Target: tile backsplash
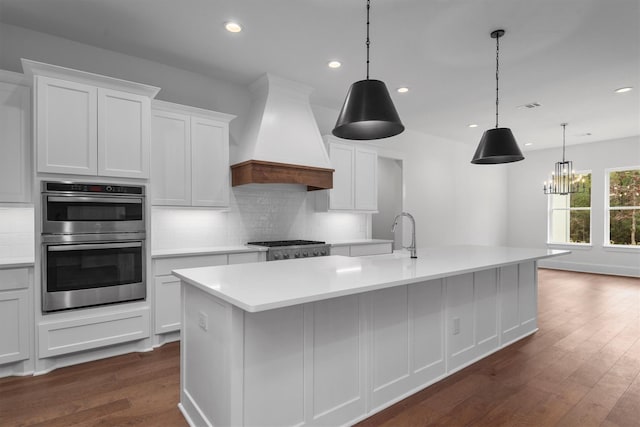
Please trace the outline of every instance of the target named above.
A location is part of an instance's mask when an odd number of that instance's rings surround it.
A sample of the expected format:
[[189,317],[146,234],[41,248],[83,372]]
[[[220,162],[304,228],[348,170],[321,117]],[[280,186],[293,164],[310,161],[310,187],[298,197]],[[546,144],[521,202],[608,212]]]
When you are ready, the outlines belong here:
[[292,239],[305,239],[329,241],[335,240],[360,239],[370,237],[371,214],[337,213],[320,213],[315,211],[315,193],[306,191],[304,186],[280,184],[255,184],[232,188],[230,194],[230,207],[228,211],[219,211],[203,208],[153,207],[151,222],[152,250],[193,248],[217,246],[242,245],[249,241]]
[[0,207],[0,258],[34,258],[34,207]]

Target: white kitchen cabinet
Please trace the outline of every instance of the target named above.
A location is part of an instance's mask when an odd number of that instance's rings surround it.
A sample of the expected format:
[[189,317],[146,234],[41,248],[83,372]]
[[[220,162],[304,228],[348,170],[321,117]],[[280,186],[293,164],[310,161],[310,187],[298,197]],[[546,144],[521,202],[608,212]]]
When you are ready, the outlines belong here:
[[38,172],[132,178],[149,178],[150,117],[150,100],[158,92],[158,88],[36,62],[23,60],[25,72],[34,76],[35,100],[35,135]]
[[65,173],[72,174],[97,175],[97,88],[89,85],[40,76],[37,75],[35,84],[36,100],[35,112],[36,122],[36,134],[37,166],[38,172]]
[[151,174],[152,192],[152,204],[157,205],[218,207],[229,207],[229,153],[228,124],[235,116],[154,100],[152,116],[152,169]]
[[371,212],[377,211],[377,152],[357,145],[338,142],[332,137],[327,136],[325,139],[329,156],[332,166],[335,170],[333,178],[333,189],[317,192],[316,201],[317,209],[321,211],[348,211]]
[[190,116],[161,110],[154,110],[152,112],[151,180],[151,199],[153,205],[191,206],[191,147]]
[[30,157],[31,149],[31,125],[30,88],[24,84],[23,76],[16,73],[0,70],[0,202],[31,202],[31,161]]
[[0,365],[21,361],[29,359],[29,342],[32,313],[30,309],[29,287],[30,279],[28,268],[11,268],[0,270]]
[[98,88],[98,175],[133,178],[149,178],[150,127],[150,97],[125,92]]
[[385,254],[389,254],[393,252],[393,242],[378,241],[374,242],[361,244],[348,244],[332,245],[330,251],[331,255],[353,256],[351,257],[360,256],[378,255]]
[[163,334],[180,330],[181,324],[180,295],[180,280],[171,274],[171,270],[202,267],[265,261],[265,252],[243,252],[241,253],[226,253],[207,255],[179,256],[166,258],[156,258],[153,262],[155,293],[155,334]]

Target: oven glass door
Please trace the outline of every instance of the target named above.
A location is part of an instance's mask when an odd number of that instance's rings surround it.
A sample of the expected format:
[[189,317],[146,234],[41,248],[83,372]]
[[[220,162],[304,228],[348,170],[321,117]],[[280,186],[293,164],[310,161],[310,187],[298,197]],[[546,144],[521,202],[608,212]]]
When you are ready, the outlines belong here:
[[86,244],[44,244],[43,295],[43,311],[50,311],[142,299],[146,296],[144,242],[140,241]]
[[82,233],[127,232],[132,232],[144,230],[144,199],[140,197],[101,197],[44,195],[43,204],[44,208],[43,215],[43,233],[67,234]]

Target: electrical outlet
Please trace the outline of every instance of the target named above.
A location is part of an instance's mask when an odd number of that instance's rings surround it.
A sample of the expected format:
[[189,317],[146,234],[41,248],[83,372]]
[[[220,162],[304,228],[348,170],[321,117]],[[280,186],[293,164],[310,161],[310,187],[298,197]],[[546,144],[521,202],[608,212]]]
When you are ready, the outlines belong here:
[[206,331],[208,330],[208,316],[203,312],[199,312],[198,322],[200,328]]
[[453,335],[457,335],[460,334],[460,318],[456,317],[457,318],[453,318]]

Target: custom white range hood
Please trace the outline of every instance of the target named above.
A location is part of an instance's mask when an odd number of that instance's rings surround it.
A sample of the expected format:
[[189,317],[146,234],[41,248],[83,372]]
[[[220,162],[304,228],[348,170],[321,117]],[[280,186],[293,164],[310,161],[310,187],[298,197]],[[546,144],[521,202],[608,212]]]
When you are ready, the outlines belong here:
[[315,190],[332,188],[333,170],[309,102],[309,96],[312,91],[310,87],[266,73],[250,86],[253,99],[244,133],[241,137],[232,167],[232,186],[255,183],[285,183],[306,185],[308,190]]

